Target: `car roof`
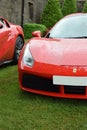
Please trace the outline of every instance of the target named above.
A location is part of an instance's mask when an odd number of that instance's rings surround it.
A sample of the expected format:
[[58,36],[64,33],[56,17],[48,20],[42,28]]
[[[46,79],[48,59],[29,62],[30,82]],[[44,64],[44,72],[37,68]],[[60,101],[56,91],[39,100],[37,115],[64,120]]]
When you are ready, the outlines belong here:
[[78,16],[87,15],[87,13],[72,13],[74,14],[70,14],[64,17],[65,18],[69,17],[73,17]]

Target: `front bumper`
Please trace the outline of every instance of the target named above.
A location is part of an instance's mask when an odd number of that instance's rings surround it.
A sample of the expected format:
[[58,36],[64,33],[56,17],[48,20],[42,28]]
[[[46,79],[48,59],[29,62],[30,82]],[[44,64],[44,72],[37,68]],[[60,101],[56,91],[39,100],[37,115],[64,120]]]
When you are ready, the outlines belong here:
[[58,97],[70,98],[74,98],[87,99],[87,86],[77,86],[61,85],[53,85],[53,83],[52,79],[46,78],[41,77],[29,74],[23,74],[21,86],[22,86],[21,89],[23,89],[23,90],[35,93],[40,94],[51,96]]
[[58,68],[58,66],[38,64],[36,63],[33,68],[30,68],[25,66],[21,68],[21,66],[19,66],[19,76],[20,88],[23,90],[34,93],[39,94],[50,96],[56,97],[67,98],[74,98],[83,99],[87,99],[87,88],[86,84],[80,85],[69,85],[65,84],[67,85],[61,84],[53,84],[53,75],[57,75],[62,76],[62,75],[67,77],[68,76],[74,77],[74,76],[78,77],[82,76],[80,77],[87,77],[87,67],[77,67],[77,71],[75,74],[73,71],[73,66],[67,67],[69,66],[59,66]]

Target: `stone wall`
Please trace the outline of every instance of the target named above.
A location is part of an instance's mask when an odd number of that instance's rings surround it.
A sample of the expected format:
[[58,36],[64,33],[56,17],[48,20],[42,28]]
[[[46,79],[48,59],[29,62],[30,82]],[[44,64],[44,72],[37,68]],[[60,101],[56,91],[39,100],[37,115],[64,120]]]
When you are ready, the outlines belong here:
[[16,25],[16,23],[19,24],[21,23],[21,0],[0,0],[0,16],[2,16],[7,19],[11,22],[15,23]]
[[[37,22],[37,24],[40,20],[40,17],[44,7],[47,1],[48,0],[25,0],[25,4],[24,13],[24,22]],[[29,2],[33,8],[33,13],[32,14],[33,15],[31,20],[30,16],[31,14],[30,12],[32,9],[31,7],[31,10],[29,10],[30,6],[29,8]]]
[[78,0],[77,3],[77,8],[78,10],[76,11],[81,12],[82,11],[85,1],[86,0]]
[[[22,0],[0,0],[0,16],[2,16],[7,19],[11,22],[15,24],[21,24],[21,14],[22,4]],[[23,0],[25,1],[24,4],[24,13],[23,15],[24,19],[24,23],[27,22],[37,22],[37,24],[40,20],[41,13],[43,9],[45,4],[47,1],[48,0]],[[30,12],[29,7],[30,9],[29,3],[32,4],[33,8],[32,20],[30,17]]]

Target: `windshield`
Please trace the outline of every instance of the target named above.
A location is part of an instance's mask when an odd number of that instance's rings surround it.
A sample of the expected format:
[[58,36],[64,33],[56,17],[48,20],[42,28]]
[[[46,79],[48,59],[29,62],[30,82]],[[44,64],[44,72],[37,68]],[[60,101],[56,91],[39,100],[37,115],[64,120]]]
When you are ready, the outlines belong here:
[[61,22],[59,22],[52,28],[47,36],[47,37],[54,38],[87,38],[87,15],[85,14],[83,15],[74,16],[70,17],[67,17],[61,20],[59,21]]

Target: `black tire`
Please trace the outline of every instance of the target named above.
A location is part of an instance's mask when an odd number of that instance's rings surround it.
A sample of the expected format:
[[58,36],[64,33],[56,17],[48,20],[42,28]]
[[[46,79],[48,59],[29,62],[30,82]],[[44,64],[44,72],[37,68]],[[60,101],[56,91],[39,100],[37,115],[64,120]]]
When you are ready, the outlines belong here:
[[18,58],[19,60],[20,53],[23,47],[24,43],[24,41],[22,37],[18,36],[16,40],[15,50],[13,60],[16,65],[18,62]]

